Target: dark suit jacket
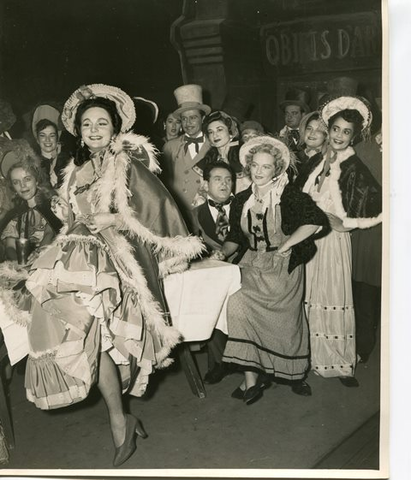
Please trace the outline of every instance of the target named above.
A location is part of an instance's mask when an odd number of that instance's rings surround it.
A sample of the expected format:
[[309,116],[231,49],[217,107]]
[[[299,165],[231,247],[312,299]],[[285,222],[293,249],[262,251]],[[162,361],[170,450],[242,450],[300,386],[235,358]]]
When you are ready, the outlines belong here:
[[[194,226],[194,234],[201,236],[209,254],[214,250],[220,250],[223,243],[217,236],[215,232],[216,230],[216,225],[207,201],[193,210]],[[237,264],[241,259],[248,247],[247,242],[239,243],[239,249],[231,256],[227,260],[232,263]],[[228,216],[230,213],[230,207],[229,209]]]
[[218,237],[215,232],[216,226],[213,216],[212,215],[207,201],[205,203],[197,207],[193,210],[193,214],[195,229],[195,233],[203,238],[209,252],[216,249],[220,249],[223,243]]

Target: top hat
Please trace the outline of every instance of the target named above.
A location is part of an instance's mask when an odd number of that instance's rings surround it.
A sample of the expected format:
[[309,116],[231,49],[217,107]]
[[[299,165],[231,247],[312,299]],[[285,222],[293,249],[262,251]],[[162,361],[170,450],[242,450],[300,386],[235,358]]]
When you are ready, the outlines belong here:
[[244,122],[245,119],[251,108],[251,106],[249,102],[243,98],[229,94],[227,94],[222,105],[221,109],[228,114],[233,117],[240,123]]
[[174,111],[174,116],[180,117],[181,113],[188,110],[198,110],[202,111],[206,115],[211,112],[211,108],[207,105],[203,105],[202,94],[202,88],[200,85],[191,84],[187,85],[184,85],[174,90],[174,95],[176,99],[178,105],[178,109]]
[[327,82],[327,89],[328,93],[332,96],[353,96],[357,95],[358,81],[352,77],[342,76],[341,77],[337,77]]
[[311,98],[310,93],[306,90],[298,88],[294,88],[287,91],[285,96],[285,100],[280,103],[280,108],[284,111],[287,106],[294,105],[300,106],[304,113],[310,113],[311,109],[309,105]]

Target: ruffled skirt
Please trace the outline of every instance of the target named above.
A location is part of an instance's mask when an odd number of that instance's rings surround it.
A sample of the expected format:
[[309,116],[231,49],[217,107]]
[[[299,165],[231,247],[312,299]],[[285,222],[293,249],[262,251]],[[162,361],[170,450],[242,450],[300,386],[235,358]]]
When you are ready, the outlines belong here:
[[[28,327],[29,347],[30,351],[27,364],[25,383],[28,399],[42,409],[58,408],[83,400],[98,377],[99,352],[107,351],[120,369],[123,390],[140,397],[145,391],[149,376],[155,367],[166,366],[169,362],[166,357],[179,338],[179,333],[165,323],[160,306],[152,295],[143,272],[135,258],[136,254],[121,235],[109,230],[93,236],[83,224],[76,224],[68,234],[59,237],[33,265],[34,270],[26,282],[27,289],[32,293],[32,320]],[[138,245],[146,255],[152,255],[147,246]]]

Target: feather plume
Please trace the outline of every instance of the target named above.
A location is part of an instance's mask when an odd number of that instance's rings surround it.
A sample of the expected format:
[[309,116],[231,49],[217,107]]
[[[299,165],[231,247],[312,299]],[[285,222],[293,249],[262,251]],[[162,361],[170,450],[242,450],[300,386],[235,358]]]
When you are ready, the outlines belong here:
[[133,152],[137,153],[137,159],[144,161],[148,161],[148,167],[150,171],[157,174],[162,172],[156,157],[160,152],[154,145],[150,143],[148,138],[144,136],[131,133],[126,133],[117,136],[112,141],[110,145],[110,150],[116,155],[122,152],[128,153],[129,152]]

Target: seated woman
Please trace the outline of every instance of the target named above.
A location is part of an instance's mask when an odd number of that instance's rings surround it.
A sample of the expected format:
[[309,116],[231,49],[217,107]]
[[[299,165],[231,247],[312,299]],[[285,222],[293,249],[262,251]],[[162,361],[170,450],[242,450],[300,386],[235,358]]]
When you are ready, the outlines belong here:
[[[237,125],[234,119],[222,111],[213,111],[203,119],[203,130],[211,145],[211,147],[201,161],[196,164],[193,168],[202,177],[205,166],[216,161],[223,161],[231,166],[236,175],[236,180],[234,188],[235,193],[245,190],[250,184],[249,177],[245,174],[244,169],[239,159],[239,134]],[[200,186],[200,194],[205,197],[201,190]]]
[[61,222],[51,210],[51,198],[55,192],[50,189],[42,174],[39,159],[27,144],[26,149],[19,146],[5,155],[2,162],[7,171],[6,176],[9,187],[16,193],[15,207],[8,211],[2,220],[0,230],[0,236],[5,248],[5,260],[17,260],[16,243],[17,239],[22,238],[28,239],[30,244],[30,251],[34,252],[43,246],[49,245],[62,226]]
[[[281,141],[268,136],[260,136],[252,139],[242,146],[240,152],[240,162],[250,173],[252,184],[248,189],[236,195],[232,203],[230,214],[230,231],[222,248],[224,258],[230,256],[240,245],[247,244],[249,248],[239,263],[242,273],[242,288],[228,299],[228,340],[222,361],[234,364],[245,374],[243,383],[233,392],[232,397],[244,400],[248,405],[261,397],[264,389],[268,384],[268,376],[291,383],[293,393],[301,395],[311,395],[311,388],[304,381],[310,366],[309,335],[303,304],[304,280],[304,264],[315,254],[314,234],[326,234],[328,227],[327,217],[306,194],[301,193],[289,184],[287,169],[294,160],[288,148]],[[222,257],[217,251],[215,257]]]
[[40,119],[35,125],[34,130],[36,140],[39,146],[42,161],[41,165],[47,178],[53,188],[57,188],[61,185],[63,178],[63,171],[70,159],[69,154],[61,150],[58,137],[58,129],[55,123],[48,119]]
[[300,138],[298,145],[297,156],[297,166],[298,172],[307,163],[308,159],[318,153],[324,153],[327,147],[327,140],[328,134],[326,126],[322,121],[320,117],[320,113],[317,111],[313,111],[303,116],[301,120],[299,128]]

